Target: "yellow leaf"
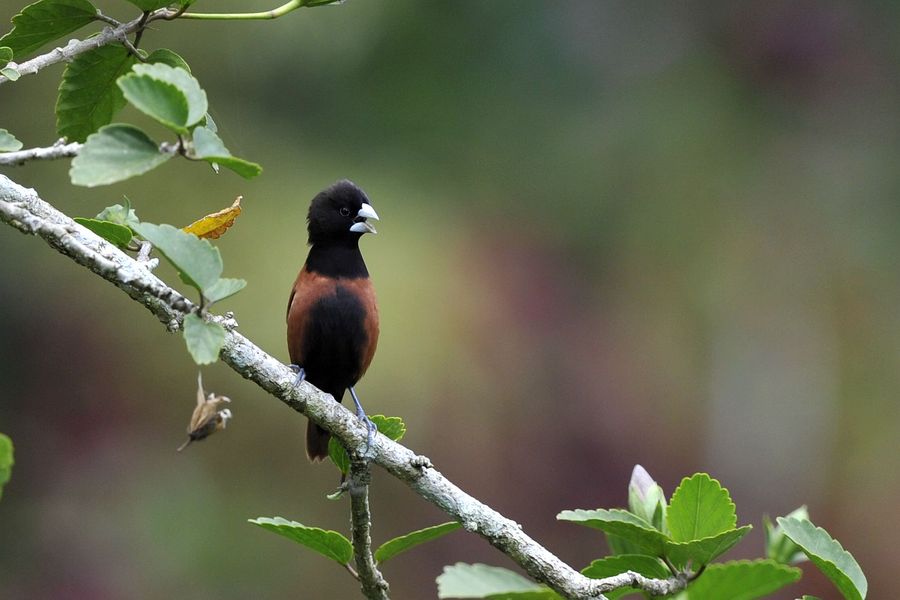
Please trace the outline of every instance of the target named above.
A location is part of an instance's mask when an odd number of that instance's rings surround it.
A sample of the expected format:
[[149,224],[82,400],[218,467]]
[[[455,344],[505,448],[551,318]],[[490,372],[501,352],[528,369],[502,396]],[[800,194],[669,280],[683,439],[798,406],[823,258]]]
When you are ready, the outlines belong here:
[[240,204],[243,196],[238,196],[235,200],[231,207],[219,211],[205,216],[186,227],[182,228],[185,232],[192,233],[201,238],[207,238],[216,239],[223,235],[228,228],[232,226],[235,220],[242,210]]

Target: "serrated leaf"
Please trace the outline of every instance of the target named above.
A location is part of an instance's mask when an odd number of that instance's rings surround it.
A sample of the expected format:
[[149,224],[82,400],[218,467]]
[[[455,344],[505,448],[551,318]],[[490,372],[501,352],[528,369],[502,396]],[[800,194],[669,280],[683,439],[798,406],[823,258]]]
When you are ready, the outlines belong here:
[[[369,418],[375,425],[379,432],[394,441],[398,441],[402,438],[406,431],[406,426],[401,417],[387,417],[383,415],[374,415]],[[328,446],[329,456],[334,464],[338,467],[341,472],[345,474],[349,472],[350,460],[348,454],[344,448],[336,438],[330,437]]]
[[24,144],[16,138],[5,129],[0,129],[0,152],[15,151],[20,150]]
[[109,221],[95,219],[76,217],[74,221],[90,230],[101,237],[121,248],[126,247],[133,237],[132,230],[126,226]]
[[561,597],[548,588],[531,581],[507,569],[479,564],[458,563],[451,566],[445,566],[442,574],[437,577],[438,598],[489,598],[493,600],[509,599],[522,600],[555,600]]
[[230,207],[221,210],[203,217],[183,228],[184,231],[194,234],[201,238],[217,239],[231,226],[242,211],[240,204],[242,197],[238,196]]
[[191,74],[191,70],[189,66],[183,58],[175,52],[169,49],[162,48],[155,50],[146,56],[144,62],[151,64],[162,63],[170,66],[174,68],[180,68]]
[[0,46],[0,68],[5,67],[13,58],[13,52],[11,48],[3,46]]
[[247,283],[244,279],[226,278],[221,278],[216,282],[203,293],[204,297],[211,303],[219,301],[231,296],[237,293],[246,287]]
[[374,556],[375,560],[381,563],[416,546],[443,536],[453,531],[458,530],[462,525],[458,522],[449,522],[421,529],[392,539],[384,543],[375,551]]
[[2,498],[3,487],[10,480],[12,467],[14,464],[14,450],[12,441],[7,435],[0,433],[0,498]]
[[676,542],[686,542],[706,538],[735,528],[737,523],[735,507],[727,490],[722,487],[717,480],[710,478],[706,473],[699,473],[683,480],[673,494],[667,510],[667,522],[670,538]]
[[217,164],[227,168],[247,179],[258,176],[262,171],[262,167],[257,164],[232,156],[220,138],[210,129],[206,127],[196,127],[193,132],[193,140],[195,157],[206,161],[212,164]]
[[0,75],[4,76],[11,81],[16,81],[20,78],[20,74],[18,70],[14,68],[10,67],[5,67],[0,70]]
[[557,519],[572,522],[589,527],[598,529],[629,542],[646,554],[660,556],[664,553],[668,538],[645,521],[627,511],[620,509],[607,510],[603,509],[589,510],[579,509],[562,511],[557,515]]
[[189,109],[187,100],[183,93],[174,85],[149,76],[130,73],[118,78],[117,84],[125,99],[139,110],[157,121],[166,127],[180,134],[184,134],[188,132],[187,126]]
[[174,3],[175,0],[127,0],[131,3],[143,11],[153,11],[167,6]]
[[287,520],[280,517],[266,518],[260,517],[249,522],[299,543],[343,565],[349,563],[353,556],[353,548],[351,542],[338,532],[305,526],[297,522]]
[[149,77],[157,81],[171,85],[177,88],[184,97],[187,103],[188,109],[185,125],[190,127],[199,122],[205,115],[208,110],[208,103],[206,93],[201,87],[197,79],[193,77],[189,71],[182,68],[176,67],[160,62],[153,64],[138,64],[133,67],[133,74],[138,77]]
[[0,46],[10,47],[17,61],[47,43],[58,39],[87,25],[95,19],[97,10],[88,0],[40,0],[23,8],[21,12],[11,18],[15,28],[0,39]]
[[711,565],[686,589],[689,600],[720,600],[724,598],[731,600],[751,600],[766,596],[783,587],[799,580],[802,574],[800,569],[779,564],[770,560],[761,560],[751,561],[743,560]]
[[[595,560],[580,572],[584,575],[591,578],[600,579],[617,575],[631,570],[646,577],[657,579],[666,579],[672,575],[665,565],[658,559],[652,556],[629,554],[624,554]],[[603,594],[610,600],[614,600],[625,595],[635,593],[638,588],[626,587]]]
[[218,282],[223,269],[223,264],[219,250],[207,241],[167,224],[156,225],[142,222],[134,226],[135,231],[154,246],[178,271],[182,281],[194,287],[205,295],[209,289]]
[[185,316],[183,321],[184,337],[188,350],[195,362],[199,365],[211,364],[217,361],[225,340],[225,330],[220,324],[206,321],[194,313]]
[[753,528],[747,525],[698,540],[693,540],[689,542],[667,542],[664,554],[677,566],[684,566],[690,562],[695,570],[727,551],[745,536]]
[[824,530],[808,520],[779,517],[777,522],[787,536],[795,542],[818,568],[832,581],[847,600],[861,600],[867,595],[867,580],[855,558]]
[[66,68],[60,87],[56,106],[57,128],[58,134],[72,141],[82,142],[92,133],[111,122],[114,115],[126,105],[125,98],[116,83],[118,78],[130,71],[136,60],[127,49],[119,45],[105,45],[77,56]]
[[70,177],[73,184],[91,187],[115,183],[146,172],[165,162],[171,158],[170,154],[160,152],[157,145],[141,130],[130,125],[114,124],[103,127],[97,132],[89,136],[79,154],[73,159],[70,170]]

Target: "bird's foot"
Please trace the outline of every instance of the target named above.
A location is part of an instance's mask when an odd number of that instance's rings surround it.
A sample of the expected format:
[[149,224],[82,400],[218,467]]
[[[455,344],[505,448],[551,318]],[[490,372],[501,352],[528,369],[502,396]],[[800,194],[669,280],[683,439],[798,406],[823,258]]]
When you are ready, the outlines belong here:
[[359,400],[353,387],[348,388],[356,408],[356,415],[365,425],[367,429],[367,439],[365,449],[362,456],[367,459],[373,458],[369,451],[373,448],[374,435],[377,431],[377,427],[373,421],[367,416]]
[[289,367],[297,376],[293,384],[294,388],[298,386],[304,381],[306,376],[305,369],[299,365],[295,364],[290,364]]

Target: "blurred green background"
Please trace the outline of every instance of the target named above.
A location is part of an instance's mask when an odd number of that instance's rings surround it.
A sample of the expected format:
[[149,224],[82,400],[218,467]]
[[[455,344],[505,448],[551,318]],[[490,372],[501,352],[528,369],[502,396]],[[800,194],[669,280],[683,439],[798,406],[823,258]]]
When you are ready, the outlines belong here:
[[[245,212],[220,242],[227,276],[245,277],[250,286],[220,308],[235,311],[242,332],[285,361],[284,316],[288,292],[305,255],[305,211],[313,194],[346,176],[365,188],[380,216],[379,235],[361,243],[380,297],[382,334],[375,362],[358,389],[369,412],[403,416],[410,428],[405,441],[466,490],[524,525],[529,533],[578,568],[604,552],[596,532],[554,521],[559,509],[623,506],[632,465],[642,463],[670,494],[682,476],[705,469],[731,490],[741,521],[758,527],[729,557],[761,555],[760,519],[808,503],[812,518],[852,550],[870,579],[870,598],[892,597],[900,522],[900,367],[900,169],[900,5],[890,2],[600,2],[351,0],[341,5],[298,11],[276,22],[179,22],[154,24],[142,47],[171,47],[186,58],[209,95],[220,133],[233,153],[264,165],[264,175],[250,182],[185,161],[172,161],[148,175],[99,190],[72,187],[66,160],[3,170],[71,215],[91,216],[127,194],[143,220],[184,225],[243,196]],[[0,427],[16,444],[16,465],[0,506],[0,593],[5,598],[357,598],[357,586],[340,567],[245,522],[247,518],[276,515],[347,532],[349,503],[324,500],[338,482],[334,468],[305,462],[303,419],[220,364],[202,369],[207,387],[233,399],[234,420],[226,432],[176,455],[194,403],[196,372],[180,338],[167,333],[146,310],[41,242],[0,228]],[[435,597],[434,578],[445,564],[461,561],[511,566],[510,561],[475,536],[458,532],[384,566],[396,599]],[[55,141],[53,108],[62,65],[0,88],[0,123],[31,148]],[[376,542],[445,519],[444,515],[377,470],[372,499]],[[784,598],[806,593],[836,597],[821,575],[811,570]],[[260,10],[267,2],[199,1],[196,10]],[[97,4],[119,19],[132,18],[134,8],[120,0]],[[149,127],[148,119],[128,109],[117,118]],[[5,0],[0,19],[5,24],[22,2]],[[177,283],[165,265],[156,272]]]

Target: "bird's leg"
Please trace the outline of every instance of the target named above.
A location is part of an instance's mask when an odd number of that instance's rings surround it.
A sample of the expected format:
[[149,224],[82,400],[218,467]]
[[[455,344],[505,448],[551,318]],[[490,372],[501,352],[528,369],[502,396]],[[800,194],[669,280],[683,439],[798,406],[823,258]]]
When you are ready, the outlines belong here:
[[366,415],[364,410],[352,385],[349,389],[350,393],[355,405],[357,417],[366,425],[368,432],[365,453],[367,454],[372,444],[374,436],[374,432],[377,431],[377,427],[371,419]]
[[304,368],[299,365],[293,363],[289,365],[290,369],[296,373],[297,375],[293,385],[296,387],[300,385],[305,379],[306,375]]

